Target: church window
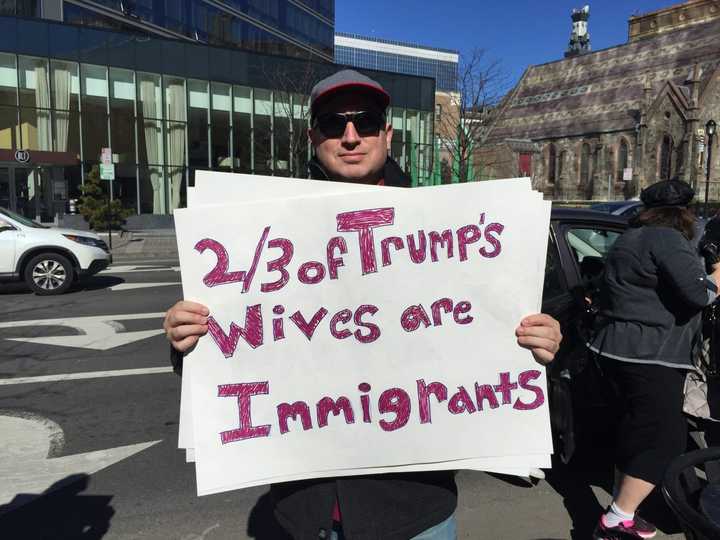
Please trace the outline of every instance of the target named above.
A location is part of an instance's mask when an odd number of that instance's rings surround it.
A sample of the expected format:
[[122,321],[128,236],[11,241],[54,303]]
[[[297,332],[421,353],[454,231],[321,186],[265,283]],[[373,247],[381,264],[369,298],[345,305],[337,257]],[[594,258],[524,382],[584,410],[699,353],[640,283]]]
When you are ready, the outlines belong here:
[[669,134],[665,134],[662,139],[659,158],[659,180],[666,180],[670,178],[671,172],[671,163],[673,147],[672,139]]
[[581,148],[580,161],[580,175],[579,180],[581,185],[586,185],[589,183],[590,175],[590,145],[587,143],[583,143]]
[[557,178],[562,179],[564,171],[564,166],[566,159],[566,150],[565,152],[564,150],[560,152],[558,161],[557,166]]
[[619,182],[623,180],[624,169],[628,168],[628,146],[627,142],[625,138],[621,138],[618,148],[617,163],[617,173],[616,178]]
[[556,149],[555,145],[551,143],[548,148],[547,177],[549,183],[554,183],[556,179]]

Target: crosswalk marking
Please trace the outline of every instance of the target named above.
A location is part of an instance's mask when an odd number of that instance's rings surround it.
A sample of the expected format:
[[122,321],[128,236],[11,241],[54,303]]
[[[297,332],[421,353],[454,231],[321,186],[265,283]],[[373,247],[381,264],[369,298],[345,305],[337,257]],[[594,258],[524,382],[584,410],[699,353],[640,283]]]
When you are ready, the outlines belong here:
[[124,283],[117,285],[109,287],[110,290],[118,292],[119,291],[133,290],[145,288],[163,287],[166,286],[181,285],[181,282],[156,282],[154,283]]
[[0,329],[6,328],[50,326],[61,326],[73,328],[77,331],[78,335],[62,336],[4,338],[12,341],[16,341],[28,343],[80,348],[103,351],[138,341],[165,333],[159,323],[149,330],[126,332],[124,327],[119,321],[143,319],[160,319],[165,317],[164,311],[157,313],[143,313],[81,317],[56,319],[46,319],[19,321],[15,321],[0,323]]
[[163,367],[128,369],[74,373],[70,373],[39,376],[10,378],[0,379],[0,386],[53,382],[93,379],[123,376],[142,375],[169,373],[173,371],[171,366]]
[[167,272],[171,271],[176,272],[180,272],[180,266],[158,267],[146,267],[135,265],[118,265],[116,266],[112,266],[98,273],[98,275],[105,274],[131,273],[150,272]]

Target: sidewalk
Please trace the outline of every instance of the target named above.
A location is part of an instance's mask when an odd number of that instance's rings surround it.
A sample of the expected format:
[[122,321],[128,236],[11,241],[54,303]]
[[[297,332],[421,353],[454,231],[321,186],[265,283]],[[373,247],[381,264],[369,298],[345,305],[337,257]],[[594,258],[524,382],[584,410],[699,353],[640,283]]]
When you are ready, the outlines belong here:
[[[135,260],[170,259],[177,259],[178,255],[175,233],[174,229],[152,229],[120,233],[112,232],[112,253],[114,262],[131,262]],[[102,239],[108,242],[108,236],[107,232],[99,234]]]

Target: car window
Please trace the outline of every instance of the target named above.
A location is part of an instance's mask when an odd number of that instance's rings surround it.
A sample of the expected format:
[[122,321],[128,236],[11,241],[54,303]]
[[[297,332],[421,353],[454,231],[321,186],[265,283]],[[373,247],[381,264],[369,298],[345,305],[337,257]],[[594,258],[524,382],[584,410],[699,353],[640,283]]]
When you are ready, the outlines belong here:
[[601,258],[605,259],[609,250],[620,235],[620,232],[599,228],[591,228],[572,228],[567,230],[566,235],[567,242],[577,262],[580,263],[587,257]]
[[562,295],[566,292],[566,288],[562,276],[561,268],[558,251],[552,235],[549,236],[544,279],[543,296],[543,301]]
[[36,221],[31,220],[13,212],[5,208],[0,208],[0,216],[4,215],[11,219],[13,219],[23,225],[33,228],[42,228],[44,229],[48,227],[35,222]]

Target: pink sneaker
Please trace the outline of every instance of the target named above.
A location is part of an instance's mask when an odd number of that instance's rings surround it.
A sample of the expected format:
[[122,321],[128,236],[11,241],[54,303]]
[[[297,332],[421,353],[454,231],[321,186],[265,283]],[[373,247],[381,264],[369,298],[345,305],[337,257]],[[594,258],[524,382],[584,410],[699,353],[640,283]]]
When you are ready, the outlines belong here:
[[604,514],[600,519],[593,534],[593,540],[615,540],[646,539],[653,538],[657,533],[657,528],[636,514],[634,520],[624,521],[616,526],[612,527],[606,525]]

